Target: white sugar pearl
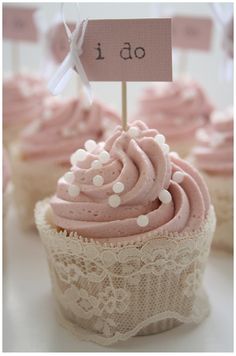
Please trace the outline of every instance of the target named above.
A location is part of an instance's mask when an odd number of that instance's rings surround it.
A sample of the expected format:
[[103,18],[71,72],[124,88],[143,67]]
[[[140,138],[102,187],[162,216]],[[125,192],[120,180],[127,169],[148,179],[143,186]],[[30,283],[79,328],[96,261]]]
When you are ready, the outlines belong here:
[[184,173],[180,171],[177,171],[173,174],[172,179],[172,180],[176,182],[176,183],[180,183],[183,182],[184,177]]
[[121,201],[120,197],[118,196],[120,195],[113,194],[115,195],[111,195],[108,200],[109,205],[114,208],[118,207],[120,205]]
[[144,215],[141,215],[137,218],[137,222],[138,226],[143,227],[147,226],[149,222],[149,220],[148,216]]
[[163,191],[162,189],[159,195],[159,199],[163,204],[167,204],[171,202],[172,198],[171,195],[168,190],[163,189]]
[[75,197],[79,195],[80,193],[80,188],[76,185],[70,185],[68,188],[68,193],[71,197]]
[[102,176],[98,175],[97,175],[93,177],[93,184],[98,187],[103,185],[104,181],[104,178]]
[[47,109],[47,111],[46,109],[43,113],[43,119],[48,120],[52,117],[52,111],[51,111]]
[[75,135],[75,131],[73,131],[69,128],[66,127],[62,129],[61,132],[62,136],[65,137],[73,137],[71,136]]
[[105,149],[104,151],[100,152],[99,155],[99,159],[101,163],[105,163],[109,161],[110,157],[109,151],[108,153]]
[[185,90],[182,94],[182,96],[185,101],[189,101],[193,100],[196,96],[196,90],[194,89],[187,89],[189,90]]
[[83,149],[78,149],[75,153],[75,154],[77,161],[84,161],[87,155],[87,152]]
[[102,163],[98,160],[94,160],[93,162],[92,160],[91,167],[91,168],[98,169],[102,168]]
[[91,139],[86,141],[84,147],[85,145],[85,149],[89,152],[92,152],[96,147],[97,145],[95,141]]
[[114,183],[114,184],[112,188],[115,193],[121,193],[124,189],[124,184],[121,182],[118,182]]
[[20,90],[23,96],[25,97],[29,97],[31,92],[31,91],[27,84],[23,84],[20,86]]
[[134,138],[138,137],[139,133],[139,129],[136,127],[130,127],[128,130],[129,137],[130,135],[133,139]]
[[161,134],[157,134],[154,138],[157,143],[161,145],[165,143],[165,136]]
[[163,154],[168,154],[169,152],[169,145],[168,144],[164,144],[162,146],[161,144],[162,151],[165,153]]
[[70,157],[70,161],[72,165],[73,166],[77,165],[77,163],[78,161],[76,156],[74,152]]
[[171,156],[175,158],[179,158],[179,154],[175,151],[171,151],[170,154]]
[[70,184],[72,184],[74,182],[75,178],[74,173],[72,172],[66,172],[64,176],[65,181]]

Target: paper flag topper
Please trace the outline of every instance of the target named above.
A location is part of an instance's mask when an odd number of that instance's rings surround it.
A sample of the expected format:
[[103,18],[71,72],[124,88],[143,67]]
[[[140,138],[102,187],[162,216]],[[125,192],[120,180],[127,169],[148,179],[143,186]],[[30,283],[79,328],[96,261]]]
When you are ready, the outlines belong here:
[[[138,19],[126,20],[121,20],[89,20],[87,24],[85,34],[83,40],[82,52],[80,59],[89,80],[92,81],[172,81],[172,60],[171,37],[171,19]],[[66,35],[61,23],[52,35],[52,41],[50,46],[55,59],[59,62],[65,57],[65,52],[70,45],[65,43]],[[74,24],[70,24],[72,29]]]
[[210,49],[212,33],[212,22],[211,18],[203,17],[196,17],[178,16],[173,17],[173,47],[185,49],[191,49],[207,51]]
[[3,38],[15,41],[23,41],[36,42],[38,39],[38,35],[36,25],[34,19],[34,15],[37,8],[25,8],[13,6],[3,6]]

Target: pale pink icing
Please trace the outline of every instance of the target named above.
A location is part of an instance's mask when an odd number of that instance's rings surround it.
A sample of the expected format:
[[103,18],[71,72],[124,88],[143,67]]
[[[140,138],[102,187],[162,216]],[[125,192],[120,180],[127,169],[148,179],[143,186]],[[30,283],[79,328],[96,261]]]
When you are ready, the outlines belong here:
[[[53,214],[53,220],[56,226],[69,231],[75,231],[83,236],[91,238],[130,237],[148,231],[164,231],[177,232],[194,230],[198,228],[205,218],[210,206],[209,194],[205,185],[197,170],[178,157],[171,154],[164,153],[160,146],[154,139],[158,132],[153,129],[148,129],[144,123],[138,121],[133,123],[139,130],[139,136],[133,139],[128,132],[124,132],[120,126],[116,128],[111,137],[105,142],[105,146],[100,145],[91,153],[87,153],[86,159],[70,169],[76,175],[73,184],[80,186],[80,194],[76,197],[71,197],[68,192],[70,184],[62,176],[58,182],[56,195],[50,200]],[[121,205],[115,209],[108,204],[108,198],[114,193],[112,187],[115,182],[121,182],[125,185],[123,192],[119,194],[121,201]],[[102,168],[91,168],[91,162],[98,158],[98,154],[105,149],[111,154],[108,162],[103,164]],[[166,189],[171,193],[172,199],[171,203],[163,204],[158,198],[162,189]],[[172,176],[175,171],[185,172],[183,182],[179,184],[172,180]],[[137,217],[144,214],[148,216],[149,222],[146,227],[140,227],[137,223]],[[101,175],[104,179],[104,184],[98,187],[93,184],[93,178],[97,175]]]
[[147,124],[151,128],[155,128],[165,135],[167,140],[170,144],[182,140],[188,140],[195,132],[198,128],[204,125],[210,114],[213,108],[200,85],[192,80],[186,79],[176,81],[167,83],[159,83],[155,86],[146,89],[139,101],[139,108],[137,116]]
[[44,100],[48,98],[50,94],[49,93],[46,86],[46,82],[39,78],[39,77],[27,74],[18,74],[8,78],[4,80],[3,85],[3,120],[4,126],[18,125],[22,123],[26,123],[34,119],[39,117],[42,113]]
[[196,135],[197,140],[197,144],[193,151],[194,162],[199,169],[205,171],[209,173],[218,174],[233,174],[233,111],[230,107],[224,111],[216,111],[211,115],[210,122],[206,127],[199,130]]
[[69,99],[53,99],[49,102],[44,114],[38,121],[31,124],[23,131],[20,137],[21,151],[24,159],[35,160],[41,160],[50,161],[64,165],[69,165],[69,159],[71,154],[78,148],[83,146],[86,140],[91,139],[96,140],[104,140],[109,129],[107,126],[114,126],[121,121],[117,114],[97,101],[95,101],[89,109],[86,109],[78,98],[71,98]]
[[6,149],[3,148],[3,192],[5,192],[9,183],[11,178],[10,167],[8,155]]

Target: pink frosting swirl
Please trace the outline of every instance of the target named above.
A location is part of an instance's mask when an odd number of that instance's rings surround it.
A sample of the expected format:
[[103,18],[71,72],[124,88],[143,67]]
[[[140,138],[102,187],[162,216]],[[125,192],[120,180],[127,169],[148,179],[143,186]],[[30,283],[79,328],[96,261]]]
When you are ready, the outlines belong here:
[[[52,214],[55,225],[69,231],[77,231],[80,235],[91,238],[127,237],[150,231],[168,231],[172,232],[191,231],[198,228],[205,218],[209,209],[210,203],[209,195],[206,186],[201,177],[195,169],[176,155],[167,153],[167,145],[163,143],[163,136],[153,129],[148,129],[144,123],[138,121],[125,133],[120,126],[115,129],[111,137],[106,141],[104,145],[100,144],[91,152],[82,152],[83,160],[72,166],[71,170],[59,179],[56,194],[51,200]],[[72,160],[79,159],[78,152],[72,156]]]
[[50,161],[68,166],[70,156],[78,147],[82,147],[87,139],[99,140],[104,140],[110,128],[120,122],[119,117],[113,111],[96,101],[92,104],[91,108],[87,109],[83,106],[80,100],[76,98],[64,99],[65,100],[53,98],[48,104],[42,117],[28,126],[22,133],[20,138],[21,150],[24,159],[35,160],[41,160]]
[[18,125],[21,123],[27,123],[32,120],[39,117],[42,113],[44,100],[49,97],[49,93],[46,87],[46,82],[38,77],[31,75],[27,74],[17,74],[17,75],[10,77],[4,81],[3,86],[3,118],[4,126],[13,125]]
[[151,128],[155,128],[165,135],[169,143],[185,139],[189,139],[190,136],[193,135],[198,128],[204,125],[209,115],[212,110],[212,106],[204,93],[203,89],[195,82],[191,80],[183,80],[167,83],[161,82],[155,87],[147,88],[140,99],[139,106],[138,117],[146,123]]
[[193,151],[194,162],[199,169],[209,173],[216,174],[226,174],[228,175],[233,173],[233,111],[230,107],[224,111],[217,111],[213,112],[210,118],[210,123],[204,128],[198,130],[196,134],[197,144]]

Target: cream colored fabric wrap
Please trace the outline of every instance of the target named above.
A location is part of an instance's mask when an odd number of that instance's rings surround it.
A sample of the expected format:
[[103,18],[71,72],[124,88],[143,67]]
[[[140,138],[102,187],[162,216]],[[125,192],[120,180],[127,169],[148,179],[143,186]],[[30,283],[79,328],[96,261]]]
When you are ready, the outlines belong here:
[[61,323],[83,340],[90,340],[103,345],[111,344],[138,334],[143,335],[164,331],[181,323],[200,322],[209,312],[207,299],[202,289],[202,278],[209,252],[212,237],[215,226],[215,215],[212,206],[206,220],[200,229],[190,234],[167,233],[157,234],[152,232],[144,234],[145,238],[141,237],[131,241],[127,238],[127,242],[117,243],[114,238],[112,242],[102,242],[80,237],[75,232],[67,236],[66,232],[59,232],[50,224],[49,201],[45,200],[37,204],[35,213],[37,226],[47,253],[54,294],[57,301],[57,308]]
[[31,228],[35,226],[34,217],[34,210],[36,202],[45,198],[55,192],[58,179],[66,172],[67,168],[46,161],[24,160],[21,156],[19,145],[15,144],[10,147],[10,156],[12,171],[12,178],[14,186],[13,197],[16,205],[17,211],[22,228],[27,229]]
[[210,175],[203,172],[203,177],[207,185],[211,196],[212,203],[215,209],[217,220],[216,230],[214,235],[213,242],[213,247],[227,251],[233,253],[233,177]]

